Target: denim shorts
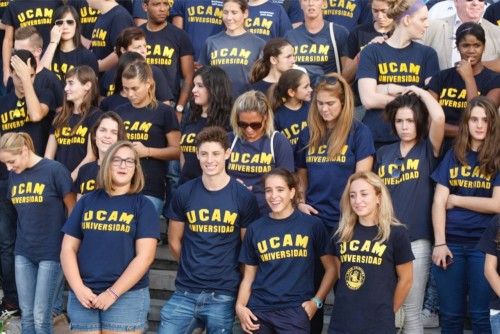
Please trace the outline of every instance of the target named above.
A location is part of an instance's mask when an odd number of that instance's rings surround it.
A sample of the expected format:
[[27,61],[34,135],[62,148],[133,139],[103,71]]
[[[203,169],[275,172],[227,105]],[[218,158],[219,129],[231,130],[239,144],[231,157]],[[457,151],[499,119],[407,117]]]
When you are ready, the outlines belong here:
[[72,291],[69,292],[67,309],[70,320],[70,329],[73,331],[97,331],[102,330],[128,332],[141,330],[145,330],[147,325],[147,316],[150,305],[150,297],[148,288],[128,291],[119,297],[117,301],[106,311],[95,309],[88,309],[81,305],[81,304]]

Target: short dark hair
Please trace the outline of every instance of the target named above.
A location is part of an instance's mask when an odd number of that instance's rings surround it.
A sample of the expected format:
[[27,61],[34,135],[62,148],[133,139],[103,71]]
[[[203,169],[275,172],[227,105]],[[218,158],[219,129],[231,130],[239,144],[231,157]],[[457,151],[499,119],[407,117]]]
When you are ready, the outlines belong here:
[[428,129],[428,111],[425,105],[417,95],[411,93],[398,96],[392,101],[386,105],[385,111],[387,119],[390,121],[392,129],[395,135],[397,135],[395,124],[395,118],[398,110],[402,108],[409,108],[411,111],[412,109],[413,117],[416,129],[416,138],[418,142],[427,135]]
[[471,35],[475,37],[485,45],[486,43],[485,31],[484,30],[480,24],[473,22],[467,22],[463,23],[457,28],[456,33],[456,46],[458,47],[459,43],[468,35]]
[[[26,50],[14,50],[12,54],[11,53],[11,57],[18,56],[24,63],[28,64],[28,59],[30,62],[30,67],[36,72],[37,63],[35,58],[33,54],[30,51]],[[11,64],[10,66],[10,70],[14,72],[14,70]]]
[[121,31],[116,41],[115,47],[115,51],[119,58],[122,55],[121,48],[127,49],[132,43],[135,40],[146,39],[146,36],[144,32],[141,28],[137,27],[128,27]]
[[208,126],[203,129],[197,134],[196,139],[196,147],[199,148],[203,143],[208,142],[215,142],[220,144],[226,151],[229,147],[229,143],[226,130],[219,126]]

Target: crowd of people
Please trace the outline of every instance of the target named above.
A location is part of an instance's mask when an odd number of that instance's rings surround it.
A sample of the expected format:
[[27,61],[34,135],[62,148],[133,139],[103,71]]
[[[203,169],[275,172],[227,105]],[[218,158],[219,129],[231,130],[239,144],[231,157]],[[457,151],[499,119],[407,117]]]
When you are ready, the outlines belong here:
[[[0,97],[0,270],[3,295],[0,321],[20,315],[23,334],[53,333],[53,322],[66,312],[72,332],[106,333],[145,332],[150,308],[148,271],[155,258],[158,241],[166,242],[178,266],[174,292],[162,307],[158,333],[173,334],[205,330],[211,333],[323,333],[326,297],[333,289],[333,306],[327,333],[396,333],[396,327],[409,334],[423,334],[426,320],[438,318],[442,333],[462,333],[467,317],[474,334],[500,333],[500,21],[499,3],[491,4],[485,14],[485,0],[454,0],[452,16],[429,21],[428,8],[436,1],[410,0],[13,0],[0,2],[2,50]],[[167,218],[168,231],[160,231],[160,216]],[[63,295],[65,285],[69,287],[67,302]]]

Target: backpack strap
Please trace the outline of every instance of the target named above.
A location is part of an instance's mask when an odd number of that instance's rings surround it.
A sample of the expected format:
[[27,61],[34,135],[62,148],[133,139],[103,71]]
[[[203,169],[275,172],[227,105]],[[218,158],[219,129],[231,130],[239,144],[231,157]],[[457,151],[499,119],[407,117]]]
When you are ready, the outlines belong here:
[[273,162],[275,162],[274,144],[274,139],[277,132],[278,134],[278,131],[274,131],[272,135],[271,136],[270,144],[271,146],[271,151]]
[[329,24],[329,28],[330,36],[334,51],[335,61],[337,72],[339,75],[341,72],[340,61],[338,53],[337,43],[335,37],[334,30],[334,26],[333,22],[330,22]]

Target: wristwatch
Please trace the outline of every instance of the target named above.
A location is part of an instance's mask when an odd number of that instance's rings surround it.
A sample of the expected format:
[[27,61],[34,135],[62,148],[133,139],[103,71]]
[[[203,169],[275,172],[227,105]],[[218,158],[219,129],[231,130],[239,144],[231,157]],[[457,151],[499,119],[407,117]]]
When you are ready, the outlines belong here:
[[183,113],[184,109],[184,106],[179,104],[176,106],[176,111],[180,113]]
[[323,306],[323,301],[319,298],[315,296],[316,297],[311,298],[310,300],[314,302],[316,304],[317,308],[317,309],[321,309]]

